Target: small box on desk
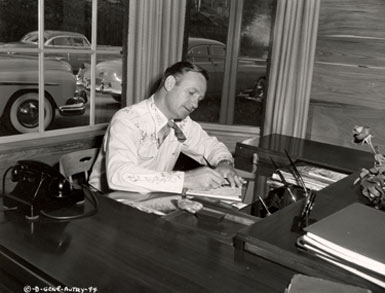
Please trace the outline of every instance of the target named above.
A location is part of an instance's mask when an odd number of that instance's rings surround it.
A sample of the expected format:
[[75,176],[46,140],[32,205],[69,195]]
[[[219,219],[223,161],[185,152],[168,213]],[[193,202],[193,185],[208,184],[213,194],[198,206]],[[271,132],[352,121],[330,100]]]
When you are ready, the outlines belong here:
[[252,170],[256,164],[264,163],[271,164],[271,158],[278,164],[286,164],[288,163],[285,151],[286,151],[295,159],[301,156],[301,151],[303,147],[304,140],[280,135],[270,135],[259,138],[253,138],[245,140],[236,144],[236,148],[234,156],[236,165],[237,168],[245,170]]

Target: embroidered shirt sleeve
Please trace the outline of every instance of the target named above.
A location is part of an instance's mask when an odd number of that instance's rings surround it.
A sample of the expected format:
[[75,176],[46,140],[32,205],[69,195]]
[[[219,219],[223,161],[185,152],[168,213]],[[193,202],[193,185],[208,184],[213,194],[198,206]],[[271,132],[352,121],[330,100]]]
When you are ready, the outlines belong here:
[[186,135],[187,139],[183,147],[183,152],[190,156],[199,162],[205,164],[206,159],[211,165],[216,166],[219,162],[223,160],[227,160],[233,162],[233,158],[227,147],[214,136],[209,136],[205,130],[196,122],[187,117],[181,124],[180,126]]

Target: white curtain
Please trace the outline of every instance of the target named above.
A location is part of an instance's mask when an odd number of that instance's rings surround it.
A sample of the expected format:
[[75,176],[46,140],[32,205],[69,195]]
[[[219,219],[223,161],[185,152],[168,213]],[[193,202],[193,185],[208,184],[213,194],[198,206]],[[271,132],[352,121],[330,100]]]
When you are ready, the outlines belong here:
[[130,0],[129,9],[128,39],[127,78],[126,101],[127,105],[135,103],[148,97],[154,84],[169,65],[181,60],[182,55],[186,2],[186,0]]
[[266,103],[265,118],[263,130],[263,135],[273,134],[274,133],[292,136],[301,138],[305,137],[309,106],[311,85],[317,36],[320,0],[278,0],[274,31],[273,32],[271,63]]

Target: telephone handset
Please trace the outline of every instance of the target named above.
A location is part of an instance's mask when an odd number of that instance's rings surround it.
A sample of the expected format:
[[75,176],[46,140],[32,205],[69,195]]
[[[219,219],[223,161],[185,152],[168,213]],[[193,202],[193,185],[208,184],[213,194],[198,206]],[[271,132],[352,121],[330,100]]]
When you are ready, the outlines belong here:
[[14,189],[8,194],[4,194],[4,205],[8,208],[12,208],[16,207],[24,212],[27,218],[33,219],[38,217],[40,211],[50,211],[64,207],[68,207],[85,201],[83,191],[72,189],[71,185],[67,179],[56,169],[42,162],[30,160],[21,160],[11,169],[11,180],[17,183]]
[[68,181],[59,171],[45,163],[37,161],[29,160],[22,160],[17,162],[17,164],[12,170],[12,181],[18,182],[19,188],[25,189],[29,192],[38,188],[47,193],[51,196],[56,197],[64,197],[68,195],[71,191],[71,187]]

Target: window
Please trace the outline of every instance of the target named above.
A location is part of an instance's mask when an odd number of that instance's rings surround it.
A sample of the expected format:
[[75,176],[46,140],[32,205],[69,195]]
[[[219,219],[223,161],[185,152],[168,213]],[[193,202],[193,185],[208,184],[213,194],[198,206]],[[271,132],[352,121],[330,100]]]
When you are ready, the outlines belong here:
[[189,58],[191,61],[192,62],[208,62],[209,60],[209,47],[207,46],[196,46],[192,48],[191,49],[189,53]]
[[71,38],[67,37],[57,37],[46,43],[47,46],[53,45],[51,46],[70,46],[72,45]]
[[[120,108],[120,92],[114,89],[116,81],[121,88],[121,63],[113,61],[121,58],[124,22],[128,20],[127,1],[110,0],[15,0],[13,1],[3,1],[0,5],[0,77],[0,114],[2,118],[0,124],[0,135],[3,141],[8,141],[49,135],[70,133],[105,127],[114,113]],[[106,66],[113,66],[114,72],[107,76],[103,71]]]
[[[270,39],[271,17],[273,9],[273,0],[245,0],[241,1],[219,0],[202,0],[200,1],[190,1],[189,9],[186,14],[186,31],[188,43],[188,50],[187,59],[199,65],[208,71],[209,79],[206,97],[200,104],[199,108],[191,115],[193,119],[203,122],[209,122],[234,125],[261,126],[262,118],[263,99],[265,95],[267,59]],[[197,48],[209,47],[209,60],[202,58],[203,50],[198,52]]]

